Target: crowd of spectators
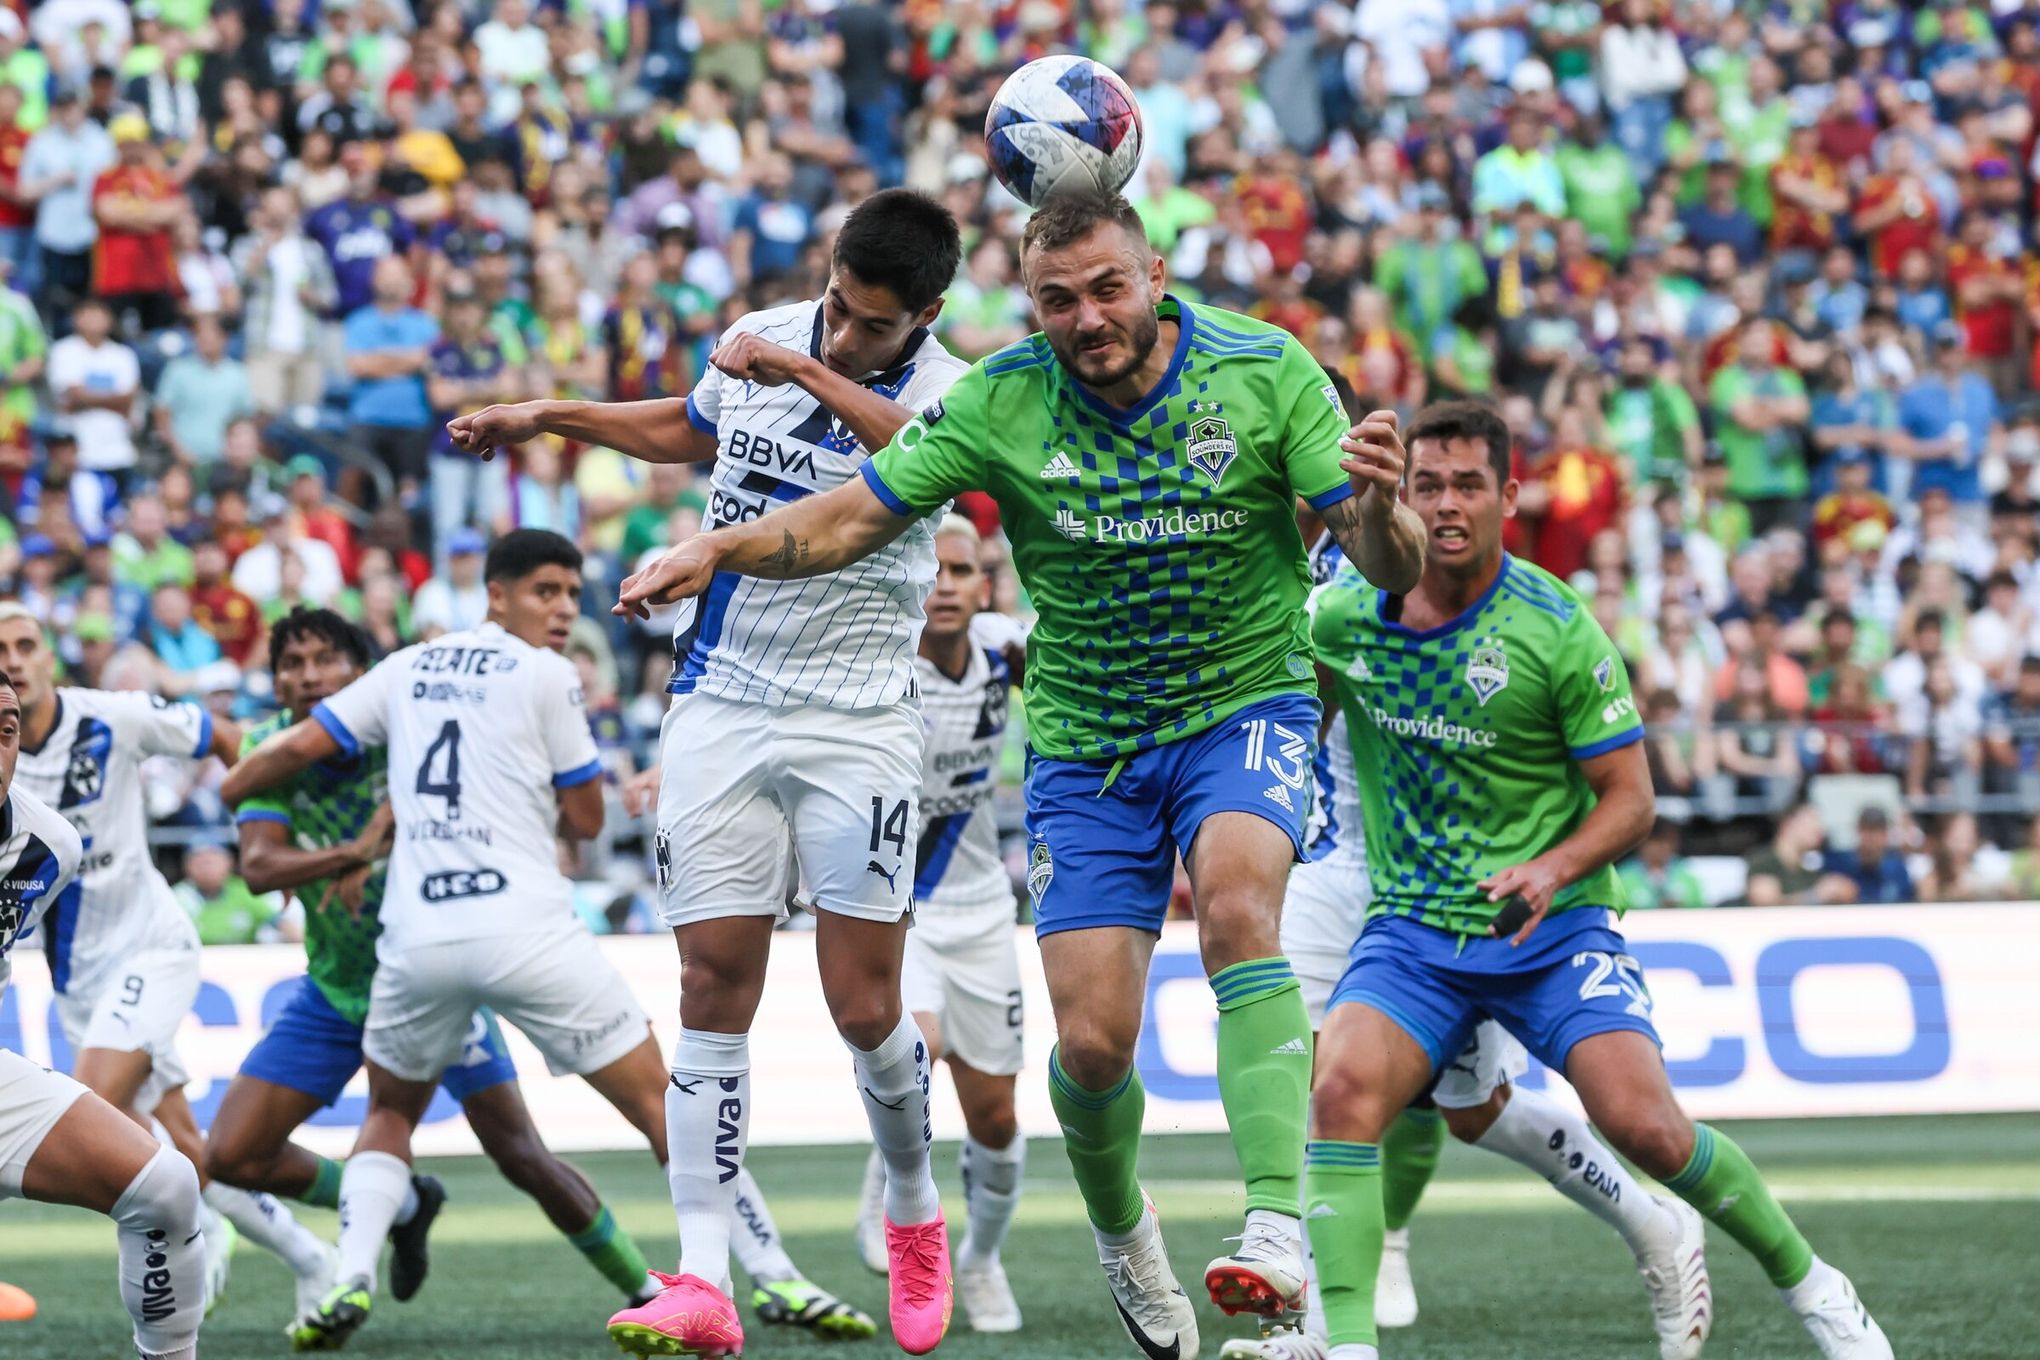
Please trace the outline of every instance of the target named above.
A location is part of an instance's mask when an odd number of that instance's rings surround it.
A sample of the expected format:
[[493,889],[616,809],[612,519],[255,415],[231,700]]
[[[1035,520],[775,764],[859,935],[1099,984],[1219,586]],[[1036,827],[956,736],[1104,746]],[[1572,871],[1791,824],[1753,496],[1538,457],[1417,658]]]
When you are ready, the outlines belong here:
[[[1025,210],[987,176],[979,131],[1000,79],[1032,56],[1081,50],[1123,72],[1142,107],[1147,150],[1129,190],[1180,294],[1259,315],[1295,333],[1372,408],[1467,394],[1497,401],[1515,434],[1522,494],[1510,546],[1578,585],[1633,670],[1665,823],[1629,870],[1639,896],[1668,904],[1702,901],[1687,855],[1750,856],[1732,896],[1756,902],[2034,895],[2040,835],[2039,255],[2034,244],[2040,17],[2037,0],[1614,0],[415,0],[4,0],[0,30],[0,583],[47,618],[77,682],[149,689],[248,716],[266,707],[265,624],[300,603],[331,604],[361,621],[382,651],[480,618],[486,536],[515,525],[557,529],[587,550],[594,603],[648,553],[700,527],[703,478],[548,439],[483,465],[451,449],[444,420],[491,402],[544,395],[633,400],[688,391],[721,327],[746,309],[818,294],[833,229],[865,194],[902,181],[939,197],[963,223],[967,256],[937,325],[952,350],[975,358],[1032,329],[1014,253]],[[640,760],[662,709],[666,620],[629,626],[594,610],[576,644],[603,744],[621,776]],[[195,835],[188,889],[227,934],[271,928],[206,843],[221,814],[201,786],[164,790],[160,811]]]

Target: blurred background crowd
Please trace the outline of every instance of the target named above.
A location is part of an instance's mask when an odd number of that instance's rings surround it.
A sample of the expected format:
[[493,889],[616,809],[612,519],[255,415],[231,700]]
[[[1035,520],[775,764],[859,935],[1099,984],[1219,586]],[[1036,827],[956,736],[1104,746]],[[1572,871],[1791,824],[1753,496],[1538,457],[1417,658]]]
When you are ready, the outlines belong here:
[[[2040,5],[2033,0],[1357,0],[495,0],[6,0],[0,28],[0,584],[47,618],[74,683],[155,691],[249,717],[267,709],[265,625],[299,603],[330,604],[361,622],[382,652],[481,619],[486,536],[514,525],[557,529],[589,552],[590,615],[573,647],[617,778],[643,764],[664,706],[668,621],[623,625],[601,608],[643,556],[700,528],[705,479],[550,440],[484,465],[455,454],[440,431],[452,414],[537,395],[627,400],[687,392],[722,325],[745,310],[819,293],[834,227],[874,188],[903,182],[939,196],[963,223],[967,256],[938,324],[952,350],[975,358],[1032,329],[1014,258],[1025,209],[987,177],[979,133],[1002,75],[1033,56],[1076,49],[1124,73],[1145,115],[1146,158],[1129,189],[1180,293],[1261,316],[1295,333],[1372,408],[1467,394],[1497,401],[1515,434],[1522,494],[1511,547],[1577,584],[1634,670],[1664,822],[1627,873],[1644,906],[2040,897],[2040,547],[2035,136],[2040,103]],[[219,940],[290,929],[237,882],[213,772],[166,769],[151,796],[190,905]],[[645,926],[629,845],[590,854],[586,912],[601,929]],[[1027,612],[1008,574],[1001,606]]]

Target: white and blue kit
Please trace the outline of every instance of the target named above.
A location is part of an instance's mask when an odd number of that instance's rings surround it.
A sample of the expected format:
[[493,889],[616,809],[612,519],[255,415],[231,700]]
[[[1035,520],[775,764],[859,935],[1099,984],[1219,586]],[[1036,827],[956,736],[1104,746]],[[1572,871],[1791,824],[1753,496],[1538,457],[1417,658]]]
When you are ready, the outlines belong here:
[[[658,846],[663,920],[670,926],[727,916],[779,914],[799,880],[816,907],[866,919],[897,921],[909,904],[922,762],[916,648],[936,570],[931,522],[923,520],[878,552],[837,572],[784,582],[720,572],[677,619],[671,705],[662,729]],[[753,520],[775,508],[851,480],[868,454],[845,426],[803,388],[742,382],[711,368],[686,401],[690,420],[719,441],[711,482],[710,528]],[[894,367],[861,377],[863,385],[913,411],[935,403],[965,367],[926,332],[914,333]],[[823,305],[815,300],[747,314],[727,334],[751,333],[786,348],[819,354]]]
[[[10,954],[70,889],[79,871],[83,850],[79,833],[52,809],[17,786],[0,798],[0,995],[4,995],[11,972]],[[69,1077],[48,1070],[17,1053],[0,1049],[0,1199],[20,1195],[22,1174],[48,1132],[87,1089]]]
[[1022,638],[1018,626],[998,614],[980,614],[971,621],[969,659],[961,675],[952,677],[925,656],[918,659],[926,740],[914,869],[914,925],[907,938],[902,968],[902,995],[909,1010],[939,1017],[946,1049],[974,1069],[993,1075],[1017,1074],[1023,1059],[1023,1013],[1016,940],[1017,898],[1001,852],[994,802],[1015,683],[1004,648]]
[[137,1108],[148,1113],[164,1093],[181,1088],[189,1078],[174,1041],[201,988],[199,937],[150,858],[141,766],[150,756],[205,757],[213,741],[213,718],[201,707],[140,694],[60,687],[52,698],[58,713],[41,746],[21,749],[15,776],[17,786],[56,811],[76,829],[84,845],[78,878],[50,908],[40,930],[64,1038],[74,1053],[87,1048],[149,1053],[152,1071],[137,1099]]
[[350,756],[376,744],[387,745],[389,791],[396,831],[380,914],[382,929],[362,1050],[370,1060],[407,1081],[431,1081],[460,1059],[475,1013],[485,1005],[524,1032],[556,1074],[588,1075],[621,1058],[646,1039],[649,1021],[572,909],[571,886],[558,867],[556,791],[599,779],[601,771],[574,665],[558,652],[532,646],[491,622],[398,651],[313,710],[312,716]]

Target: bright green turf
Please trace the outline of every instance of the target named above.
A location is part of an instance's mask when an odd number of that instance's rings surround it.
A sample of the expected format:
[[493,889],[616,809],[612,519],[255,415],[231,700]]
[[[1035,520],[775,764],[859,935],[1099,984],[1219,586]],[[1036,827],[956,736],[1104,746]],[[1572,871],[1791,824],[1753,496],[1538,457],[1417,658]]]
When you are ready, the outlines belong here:
[[[2040,1121],[2024,1116],[1739,1124],[1732,1127],[1825,1256],[1849,1272],[1906,1360],[2029,1356],[2040,1329],[2040,1293],[2025,1287],[2040,1183]],[[1624,1250],[1603,1227],[1506,1163],[1456,1146],[1413,1227],[1413,1261],[1424,1316],[1411,1332],[1390,1334],[1388,1360],[1636,1360],[1654,1353],[1643,1294]],[[435,1233],[434,1275],[415,1303],[382,1302],[348,1355],[507,1360],[614,1355],[601,1326],[618,1301],[531,1207],[478,1160],[435,1164],[453,1198]],[[1029,1325],[1018,1337],[973,1337],[961,1316],[941,1353],[969,1360],[1138,1359],[1113,1316],[1058,1146],[1037,1139],[1007,1263]],[[37,1321],[0,1325],[0,1355],[9,1360],[73,1360],[131,1354],[116,1293],[111,1228],[87,1214],[10,1202],[0,1206],[0,1277],[30,1289],[42,1304]],[[863,1159],[862,1149],[759,1150],[752,1158],[796,1257],[811,1275],[883,1319],[884,1285],[857,1265],[848,1236]],[[1240,1193],[1226,1184],[1232,1156],[1219,1139],[1186,1137],[1150,1140],[1143,1171],[1160,1205],[1177,1270],[1191,1287],[1238,1219]],[[1806,1357],[1813,1348],[1749,1262],[1717,1231],[1709,1237],[1719,1318],[1709,1357]],[[291,1290],[282,1267],[244,1242],[228,1297],[200,1339],[207,1360],[281,1356]],[[645,1156],[605,1155],[580,1159],[657,1265],[675,1249],[664,1180]],[[834,1346],[750,1325],[750,1357],[899,1355],[888,1339]],[[1207,1358],[1244,1327],[1201,1308]],[[961,1217],[952,1146],[940,1156],[951,1214]],[[331,1214],[306,1215],[330,1234]]]

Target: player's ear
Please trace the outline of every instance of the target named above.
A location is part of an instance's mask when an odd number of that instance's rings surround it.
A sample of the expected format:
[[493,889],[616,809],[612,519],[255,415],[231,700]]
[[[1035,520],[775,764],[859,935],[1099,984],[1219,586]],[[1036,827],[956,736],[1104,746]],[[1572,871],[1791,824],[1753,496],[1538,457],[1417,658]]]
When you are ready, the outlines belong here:
[[1502,513],[1505,519],[1514,518],[1518,511],[1518,500],[1521,484],[1518,479],[1510,478],[1503,483],[1501,491]]
[[1149,246],[1149,280],[1153,296],[1158,300],[1164,295],[1166,281],[1166,263],[1161,253]]
[[939,295],[932,303],[917,314],[914,321],[915,327],[930,327],[942,310],[946,299],[944,295]]

